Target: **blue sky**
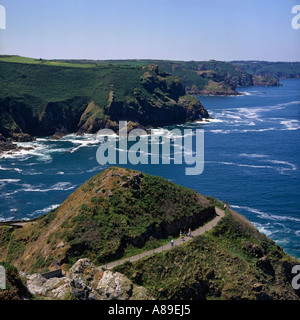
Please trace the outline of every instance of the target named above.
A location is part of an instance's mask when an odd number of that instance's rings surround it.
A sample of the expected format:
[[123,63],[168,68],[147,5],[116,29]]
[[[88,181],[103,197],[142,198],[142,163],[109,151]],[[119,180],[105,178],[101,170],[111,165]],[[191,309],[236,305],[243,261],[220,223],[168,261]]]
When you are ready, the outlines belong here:
[[55,58],[118,59],[130,59],[137,58],[183,60],[241,60],[300,61],[300,29],[294,30],[291,25],[292,15],[291,10],[294,5],[300,4],[300,0],[160,0],[0,0],[0,4],[6,8],[6,30],[0,30],[0,54],[16,54],[24,56],[49,59]]

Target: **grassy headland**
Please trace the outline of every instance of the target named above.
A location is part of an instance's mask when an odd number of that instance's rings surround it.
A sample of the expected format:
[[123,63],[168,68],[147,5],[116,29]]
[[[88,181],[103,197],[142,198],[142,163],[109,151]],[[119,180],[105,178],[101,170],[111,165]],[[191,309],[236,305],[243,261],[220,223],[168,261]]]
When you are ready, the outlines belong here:
[[55,62],[12,56],[1,56],[0,61],[1,76],[0,81],[1,90],[0,97],[0,133],[5,137],[11,137],[17,140],[19,135],[26,134],[34,136],[40,136],[53,135],[58,129],[66,132],[95,133],[100,129],[107,127],[118,130],[118,120],[126,120],[130,122],[132,127],[145,126],[158,126],[192,121],[209,116],[199,100],[187,94],[183,88],[179,79],[153,65],[139,66]]
[[[60,263],[65,271],[80,258],[89,258],[97,267],[104,263],[156,247],[163,241],[179,235],[179,231],[188,226],[194,229],[212,219],[215,215],[214,206],[222,207],[222,203],[211,197],[204,197],[192,190],[182,187],[162,178],[127,169],[112,167],[92,177],[55,210],[18,228],[7,226],[0,226],[0,260],[15,266],[20,270],[31,273],[44,271],[57,267],[54,263]],[[163,299],[299,299],[300,292],[291,287],[292,276],[291,269],[300,262],[286,254],[281,248],[259,231],[244,217],[227,208],[226,214],[215,227],[181,246],[143,258],[134,262],[126,262],[113,270],[125,274],[135,285],[145,287],[154,298]]]

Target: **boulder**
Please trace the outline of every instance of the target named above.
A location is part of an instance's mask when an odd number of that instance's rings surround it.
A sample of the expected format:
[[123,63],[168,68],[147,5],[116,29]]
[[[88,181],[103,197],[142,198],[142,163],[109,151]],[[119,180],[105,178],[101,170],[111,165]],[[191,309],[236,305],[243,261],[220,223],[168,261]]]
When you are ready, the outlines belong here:
[[132,294],[133,286],[132,282],[126,277],[122,274],[118,272],[114,273],[110,271],[105,271],[101,280],[100,280],[96,289],[100,296],[102,300],[129,300]]
[[[66,277],[45,279],[41,274],[34,274],[32,275],[26,275],[27,279],[27,287],[30,293],[33,295],[41,296],[45,298],[52,299],[64,299],[71,290],[70,279]],[[24,277],[24,274],[21,275]]]
[[89,259],[85,258],[79,260],[73,265],[69,271],[70,282],[72,289],[71,291],[76,298],[80,300],[99,300],[99,296],[95,288],[99,279],[102,275],[102,271],[96,268],[92,262]]
[[100,296],[101,300],[151,300],[153,299],[149,293],[147,289],[135,285],[124,275],[118,272],[105,271],[101,280],[100,280],[96,289]]
[[69,299],[86,300],[148,300],[153,299],[146,288],[134,285],[125,275],[117,272],[115,273],[108,271],[104,272],[98,268],[88,259],[79,259],[70,269],[68,275],[59,278],[55,277],[48,279],[37,273],[30,275],[20,271],[20,275],[25,281],[28,289],[31,294],[42,298],[51,300],[54,299],[65,300]]

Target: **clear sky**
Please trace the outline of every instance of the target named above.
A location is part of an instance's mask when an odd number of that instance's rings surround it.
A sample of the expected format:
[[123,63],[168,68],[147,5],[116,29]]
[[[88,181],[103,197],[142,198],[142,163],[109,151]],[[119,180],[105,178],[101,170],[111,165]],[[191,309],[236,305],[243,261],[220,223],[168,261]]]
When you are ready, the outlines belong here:
[[300,4],[300,0],[0,0],[0,4],[6,8],[6,30],[0,30],[0,54],[15,54],[30,57],[49,59],[53,58],[110,59],[135,59],[206,60],[213,59],[226,61],[239,60],[300,61],[300,29],[296,30],[291,27],[292,7]]

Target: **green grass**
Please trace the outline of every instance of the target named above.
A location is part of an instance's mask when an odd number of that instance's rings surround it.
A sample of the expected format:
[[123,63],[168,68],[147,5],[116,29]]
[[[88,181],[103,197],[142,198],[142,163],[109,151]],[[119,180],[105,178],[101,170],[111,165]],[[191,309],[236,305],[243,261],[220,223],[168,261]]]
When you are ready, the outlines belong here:
[[[135,262],[124,264],[114,268],[114,270],[123,273],[136,284],[146,287],[156,299],[165,300],[205,299],[210,300],[237,299],[250,299],[267,298],[278,299],[293,294],[288,278],[288,264],[297,264],[297,260],[284,254],[283,250],[272,241],[232,215],[228,212],[215,228],[196,238],[182,247],[176,247],[165,252],[155,254]],[[261,262],[261,257],[265,257],[274,273],[272,277]],[[255,285],[260,283],[261,289],[257,291]]]
[[208,203],[204,206],[200,205],[195,191],[174,184],[162,178],[150,176],[145,174],[138,188],[127,188],[120,185],[125,181],[121,177],[114,182],[111,189],[112,194],[109,198],[101,196],[93,197],[95,190],[99,190],[97,176],[93,178],[83,186],[83,190],[92,197],[90,201],[81,206],[77,215],[70,221],[63,225],[64,231],[59,237],[70,246],[72,254],[68,255],[70,264],[80,257],[88,257],[98,265],[104,263],[131,256],[160,246],[169,242],[172,236],[177,238],[180,230],[170,226],[176,221],[199,215],[198,224],[203,223],[213,216],[201,216],[202,212],[209,207]]
[[[143,125],[161,125],[169,121],[173,123],[187,121],[191,119],[184,119],[184,109],[202,107],[197,99],[186,94],[177,78],[165,72],[149,66],[137,65],[94,63],[72,63],[60,61],[49,61],[13,56],[0,56],[0,63],[1,76],[0,81],[0,131],[4,136],[9,137],[18,132],[28,133],[34,136],[51,135],[55,132],[54,127],[64,127],[70,132],[76,132],[81,129],[85,132],[93,133],[104,127],[110,121],[116,122],[125,117],[127,121],[139,122]],[[164,109],[168,109],[174,120],[166,116]],[[186,98],[184,102],[178,103],[180,97]],[[195,111],[195,117],[201,112]]]
[[18,56],[2,56],[4,55],[0,56],[0,62],[6,62],[15,63],[28,64],[45,65],[50,66],[69,67],[86,68],[90,68],[94,66],[90,64],[76,63],[71,63],[56,61],[52,61],[41,59],[35,59],[26,57]]
[[117,99],[123,98],[132,91],[134,85],[138,84],[143,72],[142,68],[115,66],[116,67],[103,66],[99,67],[79,68],[71,65],[67,68],[63,67],[58,64],[57,67],[50,66],[46,64],[16,63],[1,62],[0,65],[2,78],[0,78],[1,92],[0,97],[4,98],[9,96],[32,99],[29,103],[34,103],[32,96],[46,102],[64,101],[76,97],[88,97],[89,100],[94,100],[96,104],[102,107],[106,106],[108,94],[111,89],[117,91]]
[[52,66],[74,68],[85,68],[106,67],[111,68],[112,66],[119,67],[142,67],[148,65],[156,64],[163,70],[179,78],[187,89],[197,88],[199,90],[205,89],[208,84],[209,80],[206,75],[201,75],[197,74],[197,71],[202,70],[207,70],[212,71],[218,74],[218,76],[222,78],[220,81],[224,80],[223,78],[228,74],[237,77],[241,77],[242,75],[241,71],[237,70],[235,66],[229,63],[214,60],[206,61],[179,61],[157,60],[101,60],[44,60],[28,58],[16,56],[0,56],[0,62],[13,62],[27,64],[35,64],[47,66]]

